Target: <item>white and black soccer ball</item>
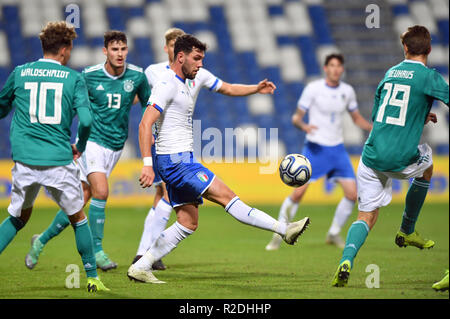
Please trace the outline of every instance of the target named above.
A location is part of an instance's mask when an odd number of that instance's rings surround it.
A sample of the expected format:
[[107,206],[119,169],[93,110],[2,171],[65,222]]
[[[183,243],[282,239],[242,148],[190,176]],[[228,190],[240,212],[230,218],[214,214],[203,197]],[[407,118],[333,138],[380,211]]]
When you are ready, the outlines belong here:
[[293,187],[299,187],[307,183],[311,176],[312,170],[311,165],[308,159],[304,156],[300,154],[287,154],[280,164],[279,168],[279,172],[281,180],[287,185]]

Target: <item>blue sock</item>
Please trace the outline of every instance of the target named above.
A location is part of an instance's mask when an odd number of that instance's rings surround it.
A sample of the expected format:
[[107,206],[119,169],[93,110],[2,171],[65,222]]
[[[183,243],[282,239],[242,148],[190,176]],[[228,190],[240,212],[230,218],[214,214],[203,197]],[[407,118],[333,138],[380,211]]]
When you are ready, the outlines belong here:
[[105,210],[106,200],[100,200],[92,197],[89,209],[89,223],[92,234],[94,247],[94,253],[96,253],[103,250],[102,245],[102,241],[104,232],[105,214]]
[[366,222],[362,220],[358,220],[352,224],[348,231],[345,247],[343,251],[343,255],[340,264],[345,260],[349,260],[351,262],[351,266],[353,269],[353,261],[364,242],[369,233],[370,229]]
[[0,226],[0,255],[4,249],[5,249],[15,236],[17,233],[24,225],[23,221],[21,219],[11,216],[9,216],[4,220]]
[[93,245],[92,236],[87,219],[84,220],[74,225],[73,226],[75,234],[75,238],[78,251],[81,257],[85,271],[86,271],[87,277],[97,277],[96,261],[93,249]]
[[40,242],[45,245],[50,239],[60,234],[70,223],[69,219],[65,213],[61,210],[60,209],[52,222],[48,228],[43,232],[39,238]]
[[405,203],[405,208],[402,219],[400,230],[407,235],[413,233],[415,229],[415,225],[424,202],[430,185],[429,181],[423,179],[419,179],[415,178],[409,188],[406,196]]

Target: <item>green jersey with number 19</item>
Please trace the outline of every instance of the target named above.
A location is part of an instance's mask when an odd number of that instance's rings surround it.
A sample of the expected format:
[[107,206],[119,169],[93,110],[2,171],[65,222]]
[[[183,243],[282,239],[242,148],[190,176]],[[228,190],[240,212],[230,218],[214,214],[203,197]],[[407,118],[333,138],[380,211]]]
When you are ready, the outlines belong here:
[[92,111],[93,118],[92,127],[89,140],[109,149],[116,151],[122,149],[128,136],[129,113],[135,97],[137,95],[142,106],[145,107],[150,95],[150,88],[142,68],[130,64],[126,64],[123,73],[117,76],[113,76],[108,73],[103,64],[100,64],[85,68],[82,74],[87,84]]
[[0,94],[0,113],[5,116],[13,106],[15,110],[10,129],[10,137],[13,160],[29,165],[44,166],[60,166],[69,164],[74,159],[70,143],[72,121],[78,107],[89,107],[89,100],[85,82],[80,73],[62,65],[57,61],[49,59],[40,59],[40,60],[17,66],[8,78]]
[[449,105],[449,87],[443,78],[436,70],[428,68],[420,62],[409,60],[404,61],[388,70],[384,78],[379,84],[376,91],[374,105],[372,113],[373,128],[364,146],[362,157],[363,163],[367,166],[380,171],[400,171],[418,160],[419,156],[418,146],[422,133],[425,121],[435,98]]

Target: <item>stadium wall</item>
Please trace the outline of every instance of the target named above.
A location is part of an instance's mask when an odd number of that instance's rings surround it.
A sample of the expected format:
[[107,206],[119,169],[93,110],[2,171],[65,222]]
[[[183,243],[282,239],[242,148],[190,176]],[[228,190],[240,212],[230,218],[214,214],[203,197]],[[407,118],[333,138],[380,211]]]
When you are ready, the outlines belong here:
[[[272,204],[277,205],[281,204],[285,197],[291,193],[292,189],[281,182],[277,172],[273,174],[261,174],[260,169],[265,164],[253,163],[211,163],[205,165],[220,178],[237,194],[245,201],[253,205]],[[145,190],[140,187],[138,181],[142,165],[140,160],[120,160],[109,179],[110,191],[110,197],[108,201],[108,206],[125,207],[149,207],[153,203],[154,187]],[[435,156],[433,160],[434,164],[434,172],[429,193],[426,201],[433,202],[449,203],[449,156]],[[309,204],[337,204],[343,195],[342,189],[322,179],[311,185],[302,202]],[[14,162],[7,160],[0,160],[0,207],[7,207],[9,203],[11,190],[11,170]],[[408,181],[395,181],[393,183],[393,202],[402,203],[406,194],[409,185]],[[37,206],[48,207],[57,207],[42,189],[35,203]],[[353,156],[352,162],[356,172],[359,156]],[[213,204],[205,200],[205,205],[213,205]]]

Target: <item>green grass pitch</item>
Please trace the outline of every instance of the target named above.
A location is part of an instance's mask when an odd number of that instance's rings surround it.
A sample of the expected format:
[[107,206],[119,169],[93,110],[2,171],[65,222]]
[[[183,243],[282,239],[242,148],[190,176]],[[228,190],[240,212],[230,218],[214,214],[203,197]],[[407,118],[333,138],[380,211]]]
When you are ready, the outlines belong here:
[[[129,281],[126,275],[128,267],[136,252],[147,212],[147,208],[107,208],[105,229],[104,248],[111,258],[119,264],[117,269],[106,272],[99,271],[102,280],[112,291],[107,293],[88,294],[85,289],[86,279],[76,247],[72,228],[68,227],[60,236],[53,239],[47,244],[35,269],[29,271],[24,264],[24,258],[29,249],[31,236],[44,230],[49,225],[57,210],[36,208],[28,224],[0,256],[0,298],[71,298],[135,298],[190,299],[232,298],[241,299],[333,299],[338,298],[363,299],[449,299],[449,292],[436,292],[430,288],[433,283],[441,279],[449,261],[449,205],[425,203],[416,228],[425,236],[434,240],[437,245],[431,250],[420,250],[414,247],[400,248],[394,244],[394,238],[401,221],[402,205],[391,205],[381,210],[377,223],[357,256],[347,288],[331,288],[331,280],[341,256],[340,249],[324,244],[326,232],[330,225],[335,206],[313,206],[301,205],[297,217],[309,216],[311,220],[310,228],[303,234],[296,246],[283,245],[278,251],[267,252],[263,249],[271,237],[271,233],[241,224],[217,206],[200,208],[200,219],[198,231],[183,242],[169,255],[163,259],[169,269],[154,274],[160,279],[166,281],[165,285],[141,284]],[[68,264],[77,264],[80,268],[80,288],[65,288],[66,277],[71,274],[65,271]],[[370,273],[365,271],[369,264],[376,264],[380,271],[380,287],[368,289],[365,282]],[[257,206],[273,216],[277,216],[279,206]],[[345,238],[348,227],[356,217],[356,208],[341,235]],[[3,207],[0,221],[8,215]],[[174,221],[174,213],[169,223]]]

